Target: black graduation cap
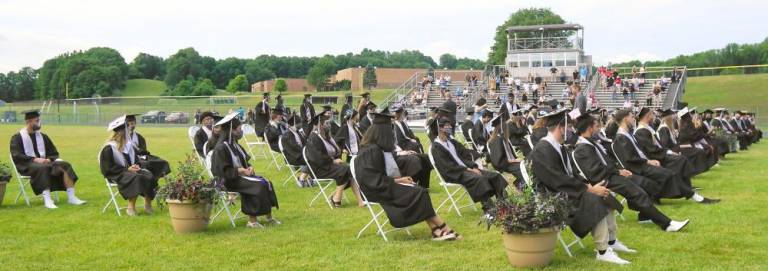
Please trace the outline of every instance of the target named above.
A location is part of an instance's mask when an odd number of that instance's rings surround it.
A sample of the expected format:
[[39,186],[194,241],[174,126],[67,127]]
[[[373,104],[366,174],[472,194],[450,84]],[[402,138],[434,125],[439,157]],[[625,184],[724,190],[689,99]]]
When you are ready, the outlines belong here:
[[449,125],[453,126],[450,119],[446,118],[440,118],[436,121],[439,127],[442,127],[446,125],[447,124],[451,124]]
[[268,92],[264,92],[263,95],[263,97],[269,97],[270,95],[270,93]]
[[377,113],[373,113],[373,119],[372,124],[377,125],[391,125],[392,123],[392,119],[395,117],[389,113],[388,108],[386,108],[381,112]]
[[324,112],[320,112],[312,117],[311,120],[310,124],[313,125],[317,125],[319,122],[320,118],[324,116]]
[[220,120],[215,123],[214,126],[219,126],[227,124],[236,119],[239,114],[237,111],[233,111],[235,112],[230,113],[225,116]]
[[279,93],[276,97],[277,100],[282,100],[282,95],[280,94]]
[[561,109],[552,112],[548,114],[541,117],[545,120],[546,127],[550,127],[559,125],[561,123],[565,122],[565,120],[568,116],[566,113],[567,109]]
[[277,107],[272,109],[272,114],[283,115],[285,113],[281,108]]
[[701,113],[705,114],[709,113],[707,114],[711,114],[715,112],[710,109],[707,109],[701,112]]
[[368,103],[366,107],[366,109],[376,108],[377,106],[376,104],[371,101],[371,102]]
[[405,111],[404,107],[400,104],[398,103],[396,103],[390,106],[392,112],[399,113],[403,112]]
[[643,117],[653,111],[651,109],[647,107],[644,107],[640,109],[638,116],[638,118],[643,118]]
[[370,93],[368,92],[364,92],[361,96],[365,98],[365,97],[369,97],[370,95]]
[[22,112],[25,116],[25,120],[27,120],[35,118],[40,117],[40,113],[38,109],[34,109],[30,110],[22,111]]
[[220,121],[224,118],[224,116],[214,115],[213,117],[214,123],[216,123]]
[[489,110],[485,110],[487,111],[484,111],[482,117],[493,117],[493,113],[495,112]]
[[322,106],[324,112],[325,111],[332,111],[333,109],[331,105],[327,104]]
[[472,106],[468,106],[466,109],[466,113],[469,114],[474,114],[474,107]]
[[200,120],[202,120],[206,118],[206,117],[210,117],[213,118],[214,116],[214,114],[213,113],[209,111],[206,111],[202,113],[201,114],[199,117]]
[[287,121],[285,121],[289,124],[287,125],[294,126],[300,121],[298,121],[298,117],[295,114],[291,114],[287,119]]
[[134,121],[136,120],[136,116],[142,115],[143,114],[135,113],[133,114],[126,114],[125,117],[126,122],[129,121]]

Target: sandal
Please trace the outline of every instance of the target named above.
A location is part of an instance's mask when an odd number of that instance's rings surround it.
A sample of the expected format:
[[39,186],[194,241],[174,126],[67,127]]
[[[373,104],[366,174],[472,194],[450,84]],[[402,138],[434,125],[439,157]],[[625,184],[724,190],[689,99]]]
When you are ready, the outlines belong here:
[[[442,230],[447,225],[444,223],[441,225],[437,226],[434,228],[432,228],[432,241],[451,241],[456,240],[457,236],[453,233],[451,232],[447,232]],[[439,235],[435,232],[439,230]]]
[[332,195],[329,199],[329,200],[332,204],[334,209],[335,208],[340,208],[342,207],[342,203],[341,201],[337,202],[333,200],[333,196]]

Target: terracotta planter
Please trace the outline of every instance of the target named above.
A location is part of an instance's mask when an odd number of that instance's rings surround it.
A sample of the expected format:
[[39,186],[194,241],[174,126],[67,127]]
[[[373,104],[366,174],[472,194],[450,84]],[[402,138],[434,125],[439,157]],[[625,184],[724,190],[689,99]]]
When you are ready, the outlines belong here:
[[176,200],[166,200],[171,218],[172,226],[177,233],[187,233],[198,232],[206,230],[209,223],[209,219],[212,207],[212,205],[207,203],[193,203],[184,201],[184,202]]
[[0,206],[2,205],[4,198],[4,197],[6,190],[6,186],[8,183],[7,181],[3,181],[2,176],[0,176]]
[[536,233],[516,234],[504,233],[502,239],[507,255],[509,263],[517,267],[541,267],[549,264],[553,256],[557,241],[557,231],[553,229],[543,229]]

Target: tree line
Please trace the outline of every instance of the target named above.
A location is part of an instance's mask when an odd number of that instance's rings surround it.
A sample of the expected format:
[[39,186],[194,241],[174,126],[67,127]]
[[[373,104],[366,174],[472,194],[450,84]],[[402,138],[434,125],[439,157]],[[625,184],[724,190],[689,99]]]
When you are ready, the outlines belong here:
[[459,58],[450,54],[443,54],[437,63],[430,57],[417,50],[388,51],[365,49],[358,53],[312,57],[261,55],[254,58],[240,58],[232,57],[220,59],[202,55],[193,48],[185,48],[166,58],[145,53],[140,53],[128,64],[116,49],[101,47],[96,47],[83,51],[68,52],[45,61],[40,69],[25,67],[16,72],[0,73],[0,99],[8,102],[38,99],[81,98],[100,96],[120,96],[127,79],[151,79],[164,81],[168,88],[162,95],[186,96],[191,95],[214,95],[217,89],[225,89],[231,92],[250,91],[250,85],[255,82],[277,78],[305,78],[313,85],[319,88],[327,84],[348,85],[347,82],[328,82],[329,76],[342,69],[353,67],[483,69],[485,65],[484,61],[467,58]]

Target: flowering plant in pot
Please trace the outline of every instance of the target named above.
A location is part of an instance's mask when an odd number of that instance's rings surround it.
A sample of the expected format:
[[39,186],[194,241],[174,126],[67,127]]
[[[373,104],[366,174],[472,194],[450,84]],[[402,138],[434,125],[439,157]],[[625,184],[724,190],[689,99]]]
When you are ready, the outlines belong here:
[[[501,228],[503,241],[509,261],[512,265],[519,267],[530,267],[547,265],[551,260],[557,240],[557,234],[564,226],[570,210],[566,194],[560,193],[551,193],[526,185],[520,192],[511,194],[507,199],[497,200],[489,211],[492,218],[487,221],[487,227],[495,226]],[[530,174],[530,164],[527,163],[528,170]]]
[[9,165],[4,162],[0,162],[0,205],[2,205],[6,189],[6,185],[10,180],[12,176],[11,168]]
[[169,210],[174,230],[179,233],[185,233],[201,231],[205,230],[208,226],[211,209],[215,202],[217,190],[214,183],[205,176],[203,170],[190,154],[184,161],[180,161],[177,170],[170,176],[166,178],[166,182],[159,187],[158,192],[158,198],[163,199],[158,202],[161,207],[167,205]]

